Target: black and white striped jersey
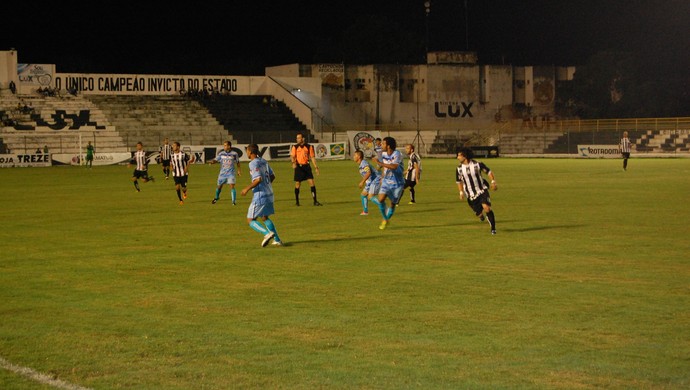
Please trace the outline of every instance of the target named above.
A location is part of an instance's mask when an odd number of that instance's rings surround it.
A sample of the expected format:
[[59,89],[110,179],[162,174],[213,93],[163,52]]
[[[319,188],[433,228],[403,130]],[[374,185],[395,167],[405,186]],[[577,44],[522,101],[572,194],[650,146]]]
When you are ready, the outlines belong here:
[[631,151],[631,141],[626,137],[625,137],[621,139],[620,144],[620,149],[621,153],[630,153]]
[[180,151],[180,152],[171,154],[171,165],[174,177],[179,177],[187,175],[187,172],[186,172],[190,159],[189,155],[185,153]]
[[415,163],[419,168],[421,173],[421,159],[417,153],[414,152],[410,154],[408,162],[407,170],[405,174],[405,181],[416,181],[417,177],[416,176]]
[[148,161],[146,156],[146,152],[143,150],[138,150],[140,151],[135,151],[133,157],[134,164],[136,165],[136,170],[143,171],[147,171]]
[[492,171],[482,162],[478,162],[474,160],[470,160],[469,164],[460,164],[456,169],[456,183],[463,183],[463,191],[468,199],[472,200],[483,193],[488,189],[486,181],[482,177],[482,172],[488,174]]
[[169,160],[171,159],[172,151],[172,146],[169,144],[165,144],[160,147],[160,156],[161,160]]

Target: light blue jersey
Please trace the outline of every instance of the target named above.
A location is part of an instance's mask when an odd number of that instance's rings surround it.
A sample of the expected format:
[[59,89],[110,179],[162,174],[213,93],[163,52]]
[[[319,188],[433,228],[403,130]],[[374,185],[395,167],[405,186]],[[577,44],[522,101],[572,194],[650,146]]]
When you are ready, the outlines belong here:
[[359,172],[362,177],[365,177],[367,173],[371,173],[369,177],[366,181],[364,186],[363,191],[370,194],[377,194],[380,188],[381,179],[381,175],[376,169],[372,168],[370,164],[366,160],[361,160],[359,167]]
[[378,194],[384,194],[390,198],[393,203],[398,203],[404,187],[403,160],[401,153],[396,150],[390,156],[387,152],[383,152],[382,161],[385,164],[397,164],[397,169],[384,168],[382,175],[381,187]]
[[235,184],[236,180],[236,165],[239,161],[239,155],[234,151],[226,152],[225,150],[221,150],[216,156],[215,160],[221,164],[221,166],[218,178],[218,185],[220,186],[224,184]]
[[260,157],[255,157],[249,164],[249,170],[252,182],[261,176],[261,182],[252,189],[253,193],[253,198],[248,211],[247,217],[251,219],[264,216],[269,216],[274,214],[274,196],[270,177],[273,175],[273,171],[265,160]]

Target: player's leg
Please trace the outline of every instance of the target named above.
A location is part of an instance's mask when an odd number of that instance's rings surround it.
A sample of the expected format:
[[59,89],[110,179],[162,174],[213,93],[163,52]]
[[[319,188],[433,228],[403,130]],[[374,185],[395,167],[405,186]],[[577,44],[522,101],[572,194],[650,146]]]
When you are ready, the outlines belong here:
[[235,205],[236,205],[236,200],[237,194],[234,181],[228,185],[230,186],[232,204]]
[[309,178],[308,181],[308,182],[310,186],[311,195],[313,199],[313,204],[316,206],[321,206],[317,199],[315,183],[313,178]]
[[495,216],[490,204],[491,203],[483,203],[482,206],[484,213],[485,213],[489,223],[491,227],[491,232],[492,234],[496,234],[496,225]]
[[273,239],[274,243],[272,244],[277,245],[282,245],[282,243],[281,239],[280,239],[275,226],[271,219],[268,217],[263,217],[263,220],[265,225],[268,230],[274,234]]
[[177,184],[176,182],[175,187],[178,198],[180,202],[181,205],[183,202],[181,191],[181,186],[178,182]]
[[410,197],[411,199],[409,203],[412,204],[416,203],[415,196],[415,188],[416,182],[411,180],[409,181],[406,180],[406,182],[405,186],[410,188]]
[[295,181],[295,188],[294,192],[295,194],[296,206],[299,206],[300,204],[299,199],[299,195],[300,191],[301,181]]
[[138,182],[136,174],[134,175],[133,175],[131,179],[137,192],[140,192],[140,188]]
[[368,205],[369,195],[365,188],[364,192],[363,190],[360,195],[363,212],[359,215],[368,215]]

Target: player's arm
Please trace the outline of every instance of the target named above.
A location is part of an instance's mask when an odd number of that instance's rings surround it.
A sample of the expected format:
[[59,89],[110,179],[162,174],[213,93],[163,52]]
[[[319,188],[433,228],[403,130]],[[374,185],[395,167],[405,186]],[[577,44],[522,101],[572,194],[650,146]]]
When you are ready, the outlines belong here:
[[245,195],[254,188],[261,183],[263,177],[259,176],[258,177],[254,179],[250,185],[246,187],[241,191],[241,195]]
[[497,189],[497,184],[495,178],[495,177],[492,171],[489,171],[488,174],[487,174],[491,181],[490,182],[490,186],[491,190],[496,191]]
[[416,160],[413,165],[413,168],[415,172],[415,180],[418,184],[420,181],[420,169],[419,164]]
[[296,147],[297,146],[293,145],[290,150],[290,157],[293,169],[294,168],[296,168]]
[[458,182],[456,183],[458,187],[460,201],[464,199],[464,193],[463,186],[462,182]]
[[313,165],[318,176],[319,174],[320,176],[320,171],[318,166],[316,162],[316,159],[314,150],[313,146],[310,146],[310,157]]
[[237,173],[240,177],[241,175],[241,168],[239,158],[236,163],[237,165]]
[[371,173],[368,169],[366,173],[363,177],[358,186],[359,186],[360,189],[364,187],[364,185],[366,182],[371,176]]

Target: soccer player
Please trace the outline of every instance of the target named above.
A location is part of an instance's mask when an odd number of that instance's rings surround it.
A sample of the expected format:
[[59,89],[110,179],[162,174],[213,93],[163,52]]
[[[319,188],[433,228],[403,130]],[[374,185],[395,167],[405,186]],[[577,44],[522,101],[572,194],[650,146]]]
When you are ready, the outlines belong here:
[[297,144],[292,146],[290,150],[290,156],[294,170],[295,192],[296,206],[300,206],[299,197],[301,182],[307,180],[310,186],[314,206],[322,206],[317,199],[315,183],[310,163],[311,161],[317,174],[320,174],[316,161],[314,147],[306,142],[304,136],[301,132],[296,135]]
[[170,172],[170,163],[172,151],[172,147],[169,143],[169,139],[166,137],[164,140],[164,144],[160,148],[160,155],[161,163],[164,175],[166,180],[170,179],[169,178]]
[[410,195],[411,199],[409,204],[415,204],[415,185],[419,182],[420,178],[421,170],[421,158],[415,151],[414,144],[407,144],[405,147],[405,152],[409,157],[407,170],[405,174],[405,182],[403,190],[409,187],[410,189]]
[[94,152],[95,154],[94,148],[90,141],[89,141],[86,147],[86,161],[85,165],[89,168],[93,167],[92,166],[93,161],[94,157]]
[[[402,165],[403,159],[401,153],[396,150],[396,140],[391,137],[385,137],[382,141],[382,161],[375,157],[372,160],[379,166],[383,168],[381,183],[381,187],[377,197],[372,198],[372,202],[378,206],[383,218],[383,219],[378,229],[384,230],[387,226],[401,197],[404,184]],[[386,209],[386,198],[390,199],[390,207]]]
[[238,153],[232,150],[232,143],[229,141],[225,141],[223,150],[218,153],[215,159],[211,160],[211,164],[220,162],[221,166],[217,182],[217,187],[214,198],[211,203],[214,204],[218,202],[223,185],[228,184],[231,190],[231,197],[233,206],[236,205],[236,191],[235,187],[236,181],[235,170],[235,166],[237,166],[237,174],[241,176],[241,171],[239,157]]
[[364,154],[361,150],[357,150],[352,158],[358,165],[358,169],[362,179],[359,183],[359,188],[363,190],[360,195],[363,211],[359,214],[363,216],[368,215],[368,200],[377,195],[380,189],[381,181],[381,177],[377,170],[372,167],[364,158]]
[[495,217],[491,207],[491,203],[489,193],[489,188],[486,181],[482,176],[483,171],[491,180],[490,186],[491,190],[497,190],[497,186],[493,172],[482,162],[474,161],[472,149],[464,148],[458,152],[457,159],[461,162],[456,169],[456,183],[458,187],[460,199],[466,197],[469,205],[482,222],[485,220],[485,214],[491,227],[491,234],[496,235],[496,228]]
[[628,159],[630,158],[631,148],[631,142],[628,137],[628,133],[629,132],[625,131],[623,133],[623,137],[620,142],[619,147],[620,150],[623,158],[623,169],[627,171],[627,167]]
[[180,150],[180,146],[179,142],[175,141],[172,146],[171,165],[176,190],[180,205],[184,205],[184,200],[187,196],[188,168],[189,164],[194,162],[194,158],[190,158],[188,154]]
[[257,232],[263,235],[263,239],[260,246],[266,247],[272,239],[275,246],[283,246],[282,242],[279,237],[275,226],[269,217],[274,213],[274,197],[273,193],[272,182],[275,178],[274,172],[265,160],[258,155],[258,146],[255,144],[251,144],[246,147],[247,154],[250,160],[249,169],[252,181],[250,185],[245,188],[240,192],[243,197],[251,190],[253,193],[253,197],[247,213],[247,220],[250,227]]
[[133,173],[132,180],[134,184],[136,191],[140,193],[140,188],[138,183],[138,179],[141,179],[145,183],[149,181],[155,181],[153,176],[149,176],[147,171],[148,167],[148,160],[146,156],[146,153],[143,149],[143,145],[141,141],[136,144],[136,151],[134,152],[132,160],[130,160],[130,165],[136,165],[135,169]]

